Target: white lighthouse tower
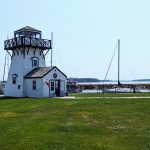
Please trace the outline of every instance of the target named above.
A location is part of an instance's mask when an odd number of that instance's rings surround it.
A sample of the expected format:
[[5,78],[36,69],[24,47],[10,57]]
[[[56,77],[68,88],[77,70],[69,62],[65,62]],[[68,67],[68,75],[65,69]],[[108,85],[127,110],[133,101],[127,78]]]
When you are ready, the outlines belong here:
[[[54,66],[46,67],[45,60],[45,56],[50,49],[52,49],[51,44],[51,40],[43,39],[42,38],[42,33],[41,31],[28,26],[25,27],[20,29],[14,32],[14,38],[6,40],[4,43],[4,49],[7,50],[11,57],[11,64],[8,76],[8,78],[5,90],[5,96],[24,97],[52,97],[53,95],[60,96],[64,96],[66,93],[66,79],[67,79],[66,75],[61,72],[58,68]],[[51,90],[51,86],[53,87]]]

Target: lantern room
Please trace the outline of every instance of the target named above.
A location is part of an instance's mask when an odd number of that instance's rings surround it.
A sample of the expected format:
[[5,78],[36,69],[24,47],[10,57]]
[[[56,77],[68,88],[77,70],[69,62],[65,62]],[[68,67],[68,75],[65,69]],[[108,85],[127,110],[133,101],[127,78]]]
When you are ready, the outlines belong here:
[[8,40],[4,41],[4,49],[7,50],[13,50],[17,48],[31,47],[35,48],[39,48],[43,50],[47,50],[52,48],[51,44],[51,40],[46,39],[42,39],[42,33],[41,31],[28,26],[27,26],[25,27],[24,27],[20,29],[15,31],[14,34],[14,38],[10,39],[6,39]]
[[39,38],[41,39],[42,37],[42,32],[40,30],[32,28],[32,27],[27,26],[25,27],[15,31],[14,34],[14,36],[15,38],[23,36],[26,37]]

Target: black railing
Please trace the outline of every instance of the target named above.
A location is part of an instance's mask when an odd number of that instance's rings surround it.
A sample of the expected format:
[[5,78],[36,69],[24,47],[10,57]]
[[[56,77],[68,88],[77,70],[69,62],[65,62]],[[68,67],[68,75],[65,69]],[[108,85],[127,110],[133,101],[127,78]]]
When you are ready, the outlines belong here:
[[21,36],[23,37],[19,37],[11,39],[4,41],[4,49],[7,50],[11,50],[15,49],[19,47],[31,47],[40,48],[44,50],[45,49],[51,49],[51,40],[37,38],[27,37]]

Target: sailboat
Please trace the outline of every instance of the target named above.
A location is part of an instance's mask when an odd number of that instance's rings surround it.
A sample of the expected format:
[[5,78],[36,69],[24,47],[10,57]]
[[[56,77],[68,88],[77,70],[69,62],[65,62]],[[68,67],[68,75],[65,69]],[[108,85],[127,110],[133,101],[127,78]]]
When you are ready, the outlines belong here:
[[[117,49],[118,51],[118,70],[117,68],[118,72],[118,76],[117,83],[118,86],[122,85],[120,81],[120,39],[118,39],[115,49],[113,53],[113,56],[112,57],[109,65],[104,79],[103,82],[103,90],[102,90],[104,94],[104,90],[106,92],[108,92],[108,90],[105,90],[105,81],[109,72],[112,62],[116,52]],[[110,93],[110,90],[109,91]]]

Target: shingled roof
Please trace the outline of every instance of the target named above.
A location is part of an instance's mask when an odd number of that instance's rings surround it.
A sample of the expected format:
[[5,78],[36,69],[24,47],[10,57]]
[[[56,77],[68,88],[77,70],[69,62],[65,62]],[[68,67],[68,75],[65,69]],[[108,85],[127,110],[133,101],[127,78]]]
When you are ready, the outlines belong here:
[[41,32],[40,30],[34,28],[29,26],[25,26],[25,27],[19,29],[14,32],[22,31],[23,30],[28,31]]
[[52,66],[50,67],[41,67],[33,69],[32,71],[27,74],[24,78],[42,78],[51,71],[55,68],[56,68],[66,77],[67,77],[64,73],[59,70],[56,66]]

